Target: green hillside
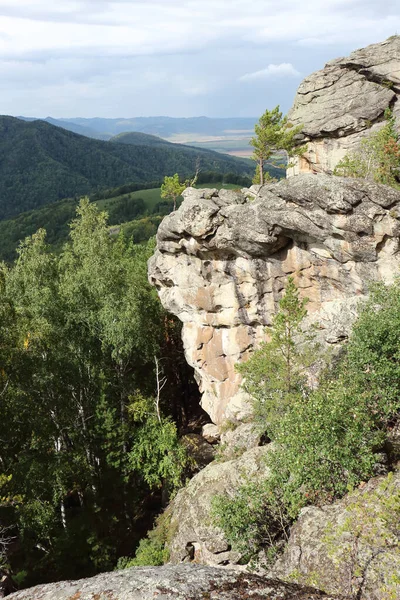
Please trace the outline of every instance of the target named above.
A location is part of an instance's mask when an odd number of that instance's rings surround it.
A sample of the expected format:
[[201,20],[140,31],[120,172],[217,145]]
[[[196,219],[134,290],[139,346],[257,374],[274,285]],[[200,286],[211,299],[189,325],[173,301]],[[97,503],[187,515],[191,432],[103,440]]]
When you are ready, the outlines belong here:
[[[147,189],[136,190],[134,185],[127,185],[95,194],[90,197],[91,201],[96,203],[99,208],[109,214],[109,224],[115,227],[111,230],[116,233],[122,228],[127,237],[131,237],[136,244],[147,240],[157,232],[157,228],[163,217],[171,211],[173,206],[172,202],[161,198],[159,186]],[[78,199],[69,198],[29,211],[22,213],[15,217],[0,221],[0,260],[11,262],[16,258],[16,249],[20,241],[31,235],[41,228],[47,229],[47,242],[55,248],[59,248],[67,239],[69,232],[69,224],[75,216]],[[198,187],[211,187],[232,189],[251,184],[243,178],[237,183],[209,182],[202,182]],[[228,175],[227,179],[235,178]]]
[[157,136],[140,132],[130,132],[128,131],[117,135],[112,137],[109,141],[113,143],[119,143],[133,145],[165,146],[168,147],[174,146],[175,148],[183,145],[174,144],[163,139]]
[[250,169],[248,162],[213,152],[184,146],[164,143],[162,145],[113,143],[87,138],[42,121],[27,122],[16,118],[0,116],[0,220],[8,218],[67,197],[76,197],[92,193],[101,188],[120,186],[128,182],[144,183],[162,180],[164,176],[177,172],[184,177],[191,175],[195,170],[196,160],[200,157],[202,170],[216,171],[222,173],[232,172],[242,174],[248,173]]

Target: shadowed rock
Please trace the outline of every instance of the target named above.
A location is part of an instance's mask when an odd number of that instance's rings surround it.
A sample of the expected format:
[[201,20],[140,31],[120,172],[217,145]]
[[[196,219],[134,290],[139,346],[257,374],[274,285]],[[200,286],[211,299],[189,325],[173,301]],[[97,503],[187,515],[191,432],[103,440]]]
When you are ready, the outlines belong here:
[[249,410],[244,393],[240,388],[241,379],[235,369],[237,363],[248,359],[250,353],[266,336],[265,330],[271,323],[288,277],[292,275],[302,297],[308,297],[309,322],[318,322],[320,340],[333,345],[346,339],[357,314],[357,303],[367,295],[370,283],[374,281],[390,282],[399,270],[400,192],[389,187],[358,179],[349,179],[322,175],[303,175],[279,182],[238,192],[188,189],[181,207],[162,221],[157,236],[157,249],[149,264],[149,280],[156,287],[163,305],[183,322],[183,339],[187,361],[194,368],[202,396],[202,406],[218,426],[227,419],[242,420],[248,415]]

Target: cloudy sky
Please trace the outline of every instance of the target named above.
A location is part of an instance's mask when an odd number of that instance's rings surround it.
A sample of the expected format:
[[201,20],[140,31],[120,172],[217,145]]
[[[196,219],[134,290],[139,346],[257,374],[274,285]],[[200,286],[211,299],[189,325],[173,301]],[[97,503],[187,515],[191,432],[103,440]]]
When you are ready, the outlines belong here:
[[278,104],[286,111],[302,78],[323,66],[327,60],[348,54],[351,50],[382,40],[400,31],[400,0],[285,0],[281,2],[274,0],[0,0],[0,114],[64,117],[125,117],[158,115],[181,116],[256,116]]

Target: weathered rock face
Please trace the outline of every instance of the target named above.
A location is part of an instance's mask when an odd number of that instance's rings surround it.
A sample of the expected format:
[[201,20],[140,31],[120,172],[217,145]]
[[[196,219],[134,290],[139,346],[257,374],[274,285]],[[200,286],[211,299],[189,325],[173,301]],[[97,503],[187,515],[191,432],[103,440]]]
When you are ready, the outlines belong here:
[[[393,479],[388,489],[385,478],[375,478],[340,501],[322,508],[310,507],[303,509],[298,520],[292,529],[288,544],[282,557],[275,566],[272,572],[274,576],[288,578],[292,581],[310,583],[328,591],[366,600],[378,600],[400,597],[400,585],[396,579],[400,573],[400,537],[398,517],[398,506],[400,490],[400,472],[393,473]],[[394,515],[394,526],[387,518],[391,510]]]
[[237,363],[247,359],[251,351],[266,337],[265,328],[270,324],[288,277],[292,275],[302,295],[309,297],[309,319],[318,322],[321,338],[330,345],[341,341],[347,336],[356,315],[357,302],[367,293],[370,281],[391,281],[399,269],[400,193],[388,187],[361,180],[332,177],[323,174],[294,177],[280,182],[237,192],[187,189],[181,208],[164,219],[158,231],[156,253],[149,262],[149,279],[156,286],[163,305],[183,321],[183,338],[187,362],[193,366],[202,394],[202,405],[217,425],[228,419],[242,419],[248,412],[245,395],[240,388],[241,380],[234,367]]
[[387,108],[392,108],[400,129],[400,36],[393,36],[384,42],[354,51],[349,57],[332,60],[323,69],[312,74],[301,83],[295,98],[293,107],[289,113],[289,120],[296,125],[303,125],[304,142],[309,146],[307,152],[288,173],[289,176],[307,172],[322,172],[331,173],[337,164],[349,150],[354,150],[365,135],[380,128],[383,123],[384,113]]
[[238,458],[222,462],[213,462],[201,471],[182,489],[178,493],[167,509],[171,517],[170,525],[171,539],[169,545],[171,563],[191,562],[192,561],[213,566],[235,564],[241,556],[237,553],[231,550],[222,530],[213,526],[211,518],[211,511],[212,500],[215,495],[233,496],[239,487],[246,479],[261,478],[267,476],[267,469],[264,463],[263,459],[269,451],[269,446],[253,448],[245,452]]
[[256,575],[246,574],[222,569],[193,565],[135,568],[98,575],[90,579],[61,582],[39,586],[12,594],[9,600],[178,600],[242,600],[246,599],[293,600],[333,600],[333,598],[310,588],[263,578]]

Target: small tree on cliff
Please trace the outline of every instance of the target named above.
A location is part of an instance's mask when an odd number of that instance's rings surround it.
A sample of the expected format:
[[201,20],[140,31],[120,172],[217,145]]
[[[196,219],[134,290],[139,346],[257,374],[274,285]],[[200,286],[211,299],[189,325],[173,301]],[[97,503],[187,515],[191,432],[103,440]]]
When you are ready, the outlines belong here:
[[185,183],[180,183],[179,176],[176,172],[172,177],[165,176],[164,181],[161,187],[161,197],[171,199],[173,200],[173,210],[176,211],[176,200],[183,192],[187,187]]
[[354,151],[349,153],[339,162],[334,170],[333,174],[338,176],[362,178],[371,180],[397,188],[400,188],[400,136],[396,126],[396,121],[390,109],[385,110],[385,117],[386,123],[381,129],[370,134],[361,141],[359,147]]
[[296,154],[300,154],[304,152],[304,148],[295,148],[296,144],[295,137],[300,133],[302,126],[293,127],[284,116],[277,105],[272,111],[266,110],[255,126],[255,136],[250,140],[250,144],[254,149],[252,157],[257,163],[256,175],[254,182],[263,185],[265,181],[265,162],[270,159],[274,153],[281,150],[286,152],[287,158]]
[[312,335],[307,335],[302,332],[302,323],[307,313],[306,306],[308,302],[307,298],[300,299],[298,290],[292,277],[289,277],[285,292],[279,303],[279,309],[273,320],[269,341],[263,344],[259,350],[255,351],[248,362],[238,365],[237,369],[244,377],[244,389],[252,397],[255,414],[263,428],[270,432],[275,420],[280,418],[285,409],[292,401],[305,393],[306,387],[306,370],[315,359],[315,344],[301,344],[300,342],[310,341]]

